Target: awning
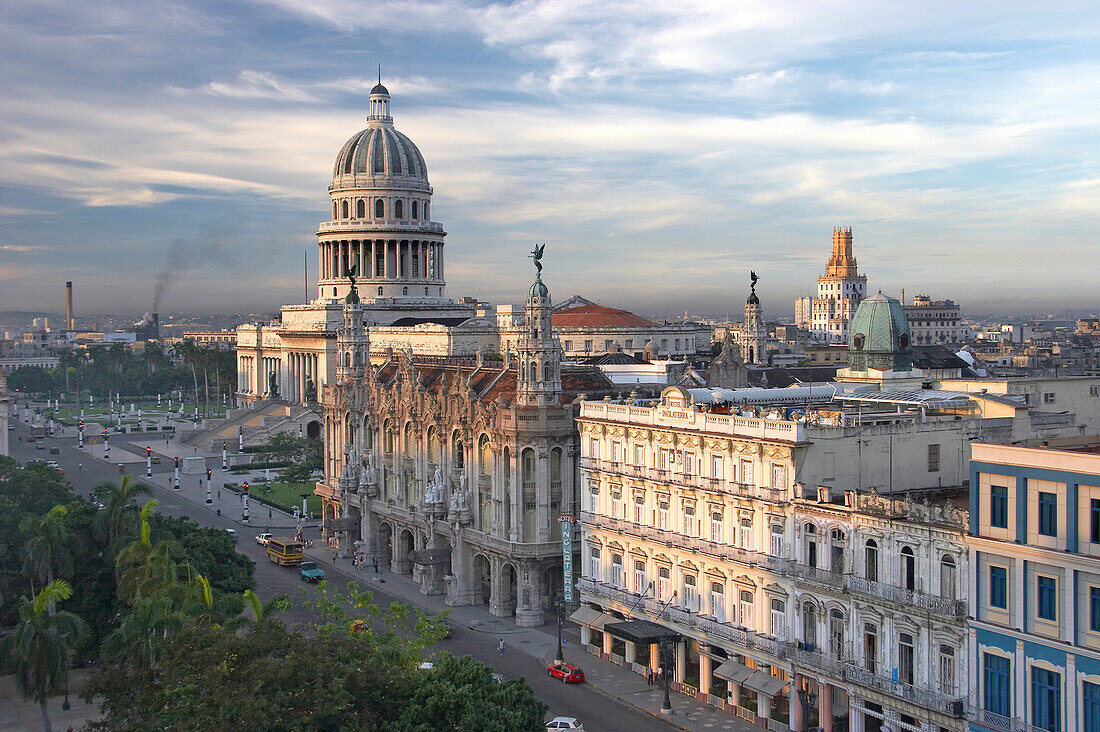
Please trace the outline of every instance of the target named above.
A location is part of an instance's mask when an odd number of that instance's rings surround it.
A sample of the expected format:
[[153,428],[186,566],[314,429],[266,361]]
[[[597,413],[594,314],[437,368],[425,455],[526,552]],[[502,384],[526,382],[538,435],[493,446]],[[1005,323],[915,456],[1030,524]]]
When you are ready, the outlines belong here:
[[754,674],[754,670],[735,660],[727,660],[713,670],[713,675],[738,684],[743,684],[745,680]]
[[449,563],[452,550],[451,546],[444,546],[414,551],[410,553],[410,557],[413,563],[423,566],[441,565]]
[[602,631],[608,622],[616,622],[619,620],[615,616],[605,613],[586,605],[579,608],[571,615],[569,619],[578,624],[597,629]]
[[637,644],[647,644],[658,643],[663,639],[677,639],[681,637],[679,633],[659,624],[646,620],[632,620],[607,624],[603,630],[617,638]]
[[774,696],[780,692],[787,684],[787,682],[771,674],[760,671],[755,671],[742,683],[745,687],[767,696]]

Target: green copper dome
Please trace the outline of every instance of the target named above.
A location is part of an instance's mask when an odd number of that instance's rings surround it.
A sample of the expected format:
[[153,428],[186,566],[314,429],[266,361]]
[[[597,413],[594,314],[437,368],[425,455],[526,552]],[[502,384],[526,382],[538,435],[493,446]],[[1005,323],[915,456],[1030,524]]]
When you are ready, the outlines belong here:
[[848,367],[851,371],[864,372],[873,369],[903,372],[912,370],[912,347],[909,325],[901,302],[880,293],[861,301],[849,325]]
[[345,298],[345,304],[360,304],[360,299],[356,288],[353,284]]
[[549,296],[548,288],[542,283],[541,278],[537,278],[535,282],[532,285],[529,291],[529,297],[533,297],[548,298]]

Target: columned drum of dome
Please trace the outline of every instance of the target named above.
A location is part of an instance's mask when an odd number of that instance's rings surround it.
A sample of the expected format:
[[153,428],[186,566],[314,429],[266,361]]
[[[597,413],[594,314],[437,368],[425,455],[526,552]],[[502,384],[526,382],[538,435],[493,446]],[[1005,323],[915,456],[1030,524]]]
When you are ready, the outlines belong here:
[[390,94],[380,82],[371,91],[367,127],[350,138],[342,147],[334,164],[330,195],[330,220],[320,224],[317,234],[319,244],[318,283],[319,299],[340,301],[349,293],[348,273],[354,273],[365,303],[437,304],[445,301],[444,240],[446,234],[441,224],[431,221],[431,188],[424,159],[414,142],[394,128],[389,108]]

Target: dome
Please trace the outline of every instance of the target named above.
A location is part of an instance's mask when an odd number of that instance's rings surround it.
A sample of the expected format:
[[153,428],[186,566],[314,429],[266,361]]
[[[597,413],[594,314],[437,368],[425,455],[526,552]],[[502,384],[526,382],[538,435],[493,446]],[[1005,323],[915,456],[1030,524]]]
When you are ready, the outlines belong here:
[[359,175],[417,179],[427,186],[428,180],[425,162],[418,148],[408,137],[394,129],[392,125],[384,124],[377,126],[373,125],[357,133],[344,144],[336,160],[333,173],[334,182],[344,175]]
[[752,292],[746,301],[746,304],[751,305],[759,305],[760,302],[755,292]]
[[370,95],[380,94],[389,95],[388,89],[380,82],[370,90]]
[[849,327],[848,360],[849,368],[854,371],[866,371],[871,368],[881,370],[908,371],[912,370],[912,353],[910,329],[902,304],[898,300],[879,293],[860,302],[851,320]]
[[529,297],[549,298],[549,294],[548,289],[541,280],[539,277],[532,285],[529,291]]

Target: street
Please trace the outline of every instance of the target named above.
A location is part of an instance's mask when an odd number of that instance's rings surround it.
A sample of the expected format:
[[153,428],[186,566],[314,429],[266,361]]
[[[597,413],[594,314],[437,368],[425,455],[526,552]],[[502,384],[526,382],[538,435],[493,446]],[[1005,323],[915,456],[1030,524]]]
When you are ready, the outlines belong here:
[[[126,464],[126,472],[150,485],[161,513],[171,516],[187,516],[204,526],[235,529],[238,535],[237,550],[255,562],[256,591],[263,601],[279,593],[288,595],[295,606],[285,615],[290,622],[305,620],[309,611],[301,605],[299,574],[294,569],[276,566],[267,560],[264,549],[252,537],[270,528],[276,533],[292,534],[296,519],[275,509],[269,518],[269,507],[254,502],[250,504],[251,522],[243,524],[240,500],[228,491],[213,490],[214,504],[205,504],[205,488],[200,492],[197,475],[181,476],[183,487],[177,491],[166,487],[173,470],[171,459],[153,466],[154,478],[145,481],[144,441],[139,448],[129,443],[125,434],[110,437],[112,463],[104,463],[102,444],[79,451],[74,428],[67,428],[65,435],[46,438],[46,448],[59,447],[57,456],[35,448],[28,424],[19,419],[10,435],[12,457],[23,463],[31,459],[57,460],[77,494],[87,496],[93,486],[102,481],[119,481],[119,460],[141,458]],[[604,730],[669,730],[669,723],[602,693],[587,684],[564,684],[548,676],[544,658],[552,657],[556,634],[552,614],[547,613],[547,625],[542,629],[519,629],[509,620],[492,618],[484,608],[452,608],[454,636],[441,642],[438,649],[457,655],[468,654],[492,667],[506,678],[526,677],[540,699],[550,706],[547,719],[560,715],[578,717],[589,732]],[[397,601],[415,604],[432,613],[443,608],[441,599],[417,595],[410,579],[384,572],[384,584],[370,581],[374,573],[370,566],[356,572],[347,559],[334,564],[315,522],[306,528],[305,537],[319,539],[307,558],[319,562],[333,586],[342,587],[352,578],[371,591],[382,606]],[[581,650],[577,629],[567,622],[566,659],[584,668],[598,661]],[[503,637],[508,648],[504,656],[498,654],[498,640]],[[214,487],[226,479],[214,470]],[[219,460],[212,460],[211,467],[221,466]]]

